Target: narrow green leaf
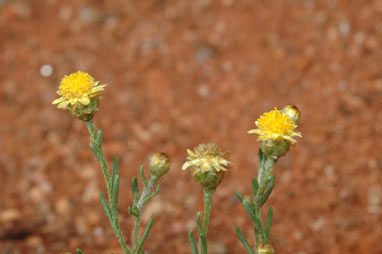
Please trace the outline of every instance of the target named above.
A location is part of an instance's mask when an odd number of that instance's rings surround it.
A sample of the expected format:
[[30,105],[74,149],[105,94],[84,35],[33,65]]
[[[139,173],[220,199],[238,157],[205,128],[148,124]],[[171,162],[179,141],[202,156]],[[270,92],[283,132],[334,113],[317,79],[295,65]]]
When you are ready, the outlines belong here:
[[255,213],[252,209],[252,208],[250,204],[247,200],[244,200],[243,203],[244,207],[252,221],[255,221]]
[[146,187],[148,183],[147,184],[147,179],[144,173],[144,167],[142,164],[140,167],[140,174],[142,181],[144,185],[144,187]]
[[114,224],[112,219],[112,215],[110,209],[110,208],[103,194],[102,193],[101,191],[99,195],[100,197],[101,203],[109,220],[109,221],[113,228],[114,228]]
[[111,206],[112,218],[114,219],[118,219],[118,207],[119,189],[119,175],[115,176],[113,184],[112,197],[112,202]]
[[102,139],[103,135],[102,130],[99,129],[97,135],[96,139],[96,143],[100,148],[102,145]]
[[254,178],[253,177],[252,182],[253,195],[256,196],[257,191],[259,187],[259,186],[258,182],[256,178]]
[[133,177],[131,186],[132,186],[133,203],[135,205],[136,205],[139,199],[139,191],[138,182],[136,177]]
[[147,225],[145,230],[139,243],[137,249],[138,253],[139,253],[144,243],[144,242],[146,239],[152,227],[154,219],[154,215],[152,215]]
[[252,209],[250,204],[245,200],[243,202],[244,207],[247,212],[247,213],[253,222],[256,229],[260,234],[263,241],[265,239],[263,226],[260,220],[256,217],[255,213]]
[[274,187],[275,183],[275,176],[272,176],[270,179],[269,183],[267,184],[269,185],[267,190],[263,196],[262,199],[261,206],[263,206],[269,197]]
[[193,232],[191,230],[188,235],[188,237],[191,247],[191,254],[198,254],[198,250],[196,244]]
[[114,157],[113,161],[113,165],[111,179],[112,185],[112,189],[113,191],[113,186],[115,179],[116,176],[118,175],[119,161],[117,157]]
[[158,194],[160,190],[160,184],[158,184],[156,189],[155,192],[154,192],[147,197],[145,201],[146,202],[151,199],[157,195],[158,195]]
[[198,233],[199,235],[202,231],[201,222],[200,217],[201,219],[201,212],[199,212],[201,211],[197,212],[196,219],[196,223],[198,231]]
[[270,205],[268,212],[268,213],[266,224],[265,231],[266,239],[264,240],[269,241],[270,229],[272,221],[273,215],[273,209]]
[[207,240],[205,235],[201,234],[199,234],[200,244],[200,253],[203,254],[207,254]]
[[238,198],[242,203],[244,199],[244,198],[240,192],[236,191],[235,192],[235,193]]
[[83,254],[83,251],[77,248],[76,250],[76,254]]
[[249,244],[245,237],[242,233],[239,227],[236,226],[235,229],[240,241],[241,241],[245,249],[251,254],[255,254],[255,253],[254,249],[253,251]]

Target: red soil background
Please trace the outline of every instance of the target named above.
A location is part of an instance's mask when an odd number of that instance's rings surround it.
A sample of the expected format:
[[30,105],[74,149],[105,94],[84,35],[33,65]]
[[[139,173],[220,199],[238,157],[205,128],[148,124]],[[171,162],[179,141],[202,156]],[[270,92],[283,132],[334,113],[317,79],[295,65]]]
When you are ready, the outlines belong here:
[[195,228],[194,218],[197,211],[202,209],[202,191],[187,171],[180,171],[187,150],[200,143],[215,142],[223,149],[230,151],[230,160],[234,163],[213,197],[214,204],[208,237],[210,254],[245,253],[234,232],[234,225],[239,225],[248,238],[252,238],[252,224],[234,194],[235,189],[250,195],[250,179],[256,175],[258,145],[255,135],[245,134],[254,127],[254,120],[263,112],[289,104],[296,104],[303,114],[299,128],[304,137],[277,163],[275,188],[268,202],[275,210],[270,240],[278,253],[311,254],[359,253],[382,254],[382,157],[382,1],[376,0],[300,0],[193,0],[117,0],[111,1],[91,0],[45,0],[37,1],[0,0],[0,7],[0,225],[0,254],[57,253],[81,248],[87,253],[121,253],[98,199],[98,192],[106,189],[99,166],[88,148],[88,133],[83,123],[51,105],[62,77],[79,69],[88,72],[107,86],[100,109],[95,118],[96,124],[104,130],[104,150],[109,161],[116,155],[121,159],[120,208],[122,225],[129,242],[133,219],[126,211],[131,202],[130,181],[151,153],[160,151],[168,153],[173,161],[171,170],[161,181],[162,189],[160,195],[147,205],[143,218],[145,224],[153,211],[157,218],[144,248],[149,253],[190,253],[186,232]]

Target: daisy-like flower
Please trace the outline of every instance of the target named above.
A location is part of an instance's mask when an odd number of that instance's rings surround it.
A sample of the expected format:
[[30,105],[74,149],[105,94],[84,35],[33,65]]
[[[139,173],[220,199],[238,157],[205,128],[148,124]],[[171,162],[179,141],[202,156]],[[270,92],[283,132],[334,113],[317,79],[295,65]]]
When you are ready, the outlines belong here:
[[200,144],[192,151],[188,149],[187,151],[188,155],[187,160],[183,165],[182,169],[184,170],[189,167],[191,168],[192,175],[197,182],[203,187],[204,191],[210,192],[214,192],[216,188],[221,182],[227,169],[226,167],[231,163],[224,158],[224,153],[220,150],[218,146],[214,144]]
[[258,129],[249,130],[248,133],[253,134],[259,134],[258,141],[265,141],[269,140],[278,141],[286,140],[293,144],[297,142],[293,137],[295,136],[302,137],[300,132],[293,131],[297,128],[297,123],[300,114],[297,108],[293,106],[285,106],[280,112],[275,106],[275,109],[269,112],[265,113],[257,119],[255,123]]
[[188,154],[187,161],[183,164],[182,169],[184,170],[191,166],[191,171],[194,178],[203,188],[206,192],[213,192],[216,188],[221,182],[227,170],[226,166],[229,166],[230,162],[224,158],[225,153],[222,152],[216,144],[209,143],[211,144],[200,144],[192,151],[188,149],[187,152]]
[[84,72],[79,71],[64,77],[61,82],[57,94],[61,96],[60,98],[54,100],[51,104],[58,104],[57,108],[63,109],[67,108],[68,104],[73,111],[77,106],[82,105],[86,106],[90,103],[92,98],[95,98],[99,96],[99,92],[104,90],[105,85],[98,85],[99,81],[94,81],[94,78],[88,74]]
[[182,169],[184,170],[191,166],[192,166],[192,171],[193,175],[199,172],[209,172],[216,175],[216,172],[227,171],[226,167],[231,163],[223,157],[224,154],[219,148],[216,144],[211,143],[209,144],[200,144],[192,151],[189,149],[187,149],[188,156],[187,161],[183,164]]

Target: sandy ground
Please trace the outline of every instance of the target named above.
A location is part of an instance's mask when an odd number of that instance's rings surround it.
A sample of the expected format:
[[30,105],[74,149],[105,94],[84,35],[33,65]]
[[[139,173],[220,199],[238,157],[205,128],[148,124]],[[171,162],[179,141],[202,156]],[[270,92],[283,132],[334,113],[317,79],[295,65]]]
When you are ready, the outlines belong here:
[[210,254],[241,254],[246,252],[235,235],[234,226],[239,225],[250,240],[253,230],[249,219],[234,193],[235,189],[250,195],[250,179],[256,175],[258,146],[255,136],[246,134],[261,113],[288,104],[296,104],[303,114],[299,128],[304,137],[278,162],[276,170],[276,186],[268,203],[274,207],[271,241],[278,253],[309,254],[382,253],[382,23],[382,0],[279,1],[275,0],[154,0],[136,1],[44,0],[36,1],[0,0],[0,254],[59,253],[80,247],[88,254],[121,254],[98,199],[98,191],[105,191],[102,173],[88,147],[89,137],[83,123],[51,105],[60,80],[64,75],[79,70],[88,72],[107,86],[101,107],[95,118],[96,124],[104,130],[104,149],[109,162],[117,155],[121,160],[120,206],[122,226],[129,241],[132,219],[126,210],[131,202],[130,181],[151,153],[162,151],[168,153],[173,161],[171,170],[161,181],[162,189],[160,195],[147,205],[143,218],[144,223],[155,212],[156,220],[144,248],[149,253],[190,253],[186,232],[195,228],[195,213],[202,208],[202,192],[188,172],[179,170],[186,156],[185,150],[200,143],[215,142],[223,149],[230,151],[230,159],[234,164],[212,198],[214,203],[209,232]]

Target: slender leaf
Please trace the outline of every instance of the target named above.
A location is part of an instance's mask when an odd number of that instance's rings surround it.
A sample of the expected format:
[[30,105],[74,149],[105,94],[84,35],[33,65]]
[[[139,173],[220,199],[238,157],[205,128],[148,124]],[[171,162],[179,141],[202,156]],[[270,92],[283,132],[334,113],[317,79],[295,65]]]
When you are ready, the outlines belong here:
[[113,218],[111,213],[110,208],[103,194],[102,193],[101,191],[99,195],[100,197],[101,203],[105,211],[110,223],[114,229],[114,224],[112,218]]
[[113,185],[115,180],[115,177],[118,175],[119,161],[117,157],[114,157],[113,161],[113,165],[111,178],[112,186],[112,190],[114,189]]
[[136,177],[133,177],[131,186],[132,186],[133,203],[135,205],[136,205],[139,199],[139,191],[138,182]]
[[76,254],[83,254],[83,251],[77,248],[76,250]]
[[240,241],[241,241],[245,249],[251,254],[255,254],[254,249],[253,251],[245,237],[242,233],[239,227],[236,226],[235,229]]
[[235,192],[235,193],[238,198],[242,203],[244,199],[244,198],[240,192],[236,191]]
[[270,229],[272,221],[273,215],[273,209],[270,205],[268,212],[268,213],[266,224],[265,231],[266,239],[264,240],[269,241]]
[[144,185],[144,187],[146,187],[148,183],[147,184],[147,179],[144,174],[144,167],[142,164],[140,167],[140,174],[142,181]]
[[149,233],[152,227],[154,219],[154,215],[152,215],[147,225],[145,230],[139,243],[137,249],[138,253],[139,253]]
[[201,216],[201,212],[199,212],[201,211],[197,212],[196,219],[196,223],[199,235],[202,231],[201,220],[200,221]]
[[258,182],[256,178],[254,178],[253,177],[252,182],[253,195],[256,196],[256,194],[258,190],[259,186]]
[[191,254],[198,254],[198,250],[196,244],[193,232],[191,230],[188,235],[188,237],[191,247]]
[[102,139],[103,135],[102,130],[99,129],[96,137],[96,143],[100,148],[102,145]]
[[257,218],[254,211],[251,208],[250,204],[245,200],[244,199],[243,205],[244,203],[244,207],[247,212],[247,213],[253,222],[256,230],[260,233],[262,241],[263,240],[265,239],[263,226],[260,219]]
[[263,196],[262,199],[261,206],[263,206],[269,197],[274,187],[275,183],[275,176],[272,176],[270,179],[269,183],[267,184],[269,185],[267,190]]
[[158,184],[156,189],[155,192],[154,192],[147,197],[145,201],[146,202],[151,199],[157,195],[158,195],[158,194],[160,190],[160,184]]
[[244,200],[243,203],[244,207],[247,212],[247,213],[253,222],[256,220],[255,212],[253,211],[251,206],[249,202],[246,200]]
[[200,253],[203,254],[207,254],[207,241],[206,236],[200,233],[199,235],[200,243]]
[[119,189],[119,177],[120,176],[116,175],[113,183],[112,198],[112,202],[111,206],[112,218],[115,219],[113,220],[118,219],[118,207]]

